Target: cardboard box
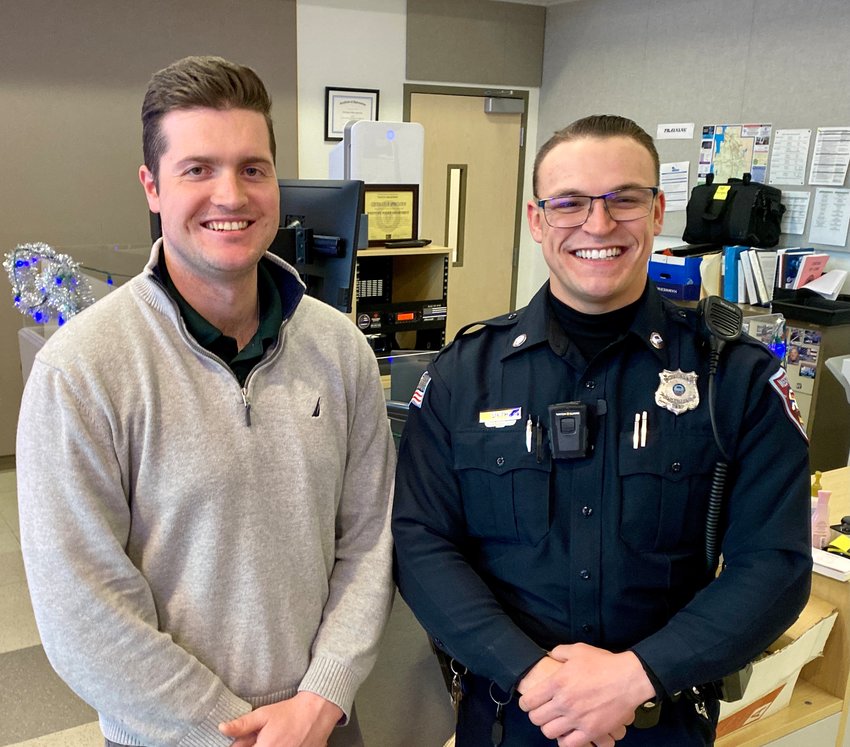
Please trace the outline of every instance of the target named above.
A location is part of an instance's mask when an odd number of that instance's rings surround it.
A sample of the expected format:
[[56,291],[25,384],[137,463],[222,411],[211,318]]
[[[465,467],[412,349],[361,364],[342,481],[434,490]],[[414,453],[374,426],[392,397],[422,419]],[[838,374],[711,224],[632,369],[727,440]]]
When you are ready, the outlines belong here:
[[810,597],[809,601],[796,622],[769,648],[767,653],[754,662],[753,671],[742,700],[730,703],[721,702],[720,717],[717,732],[718,738],[777,712],[789,704],[793,689],[803,666],[822,654],[837,615],[834,606],[816,597]]
[[650,258],[648,271],[650,279],[654,281],[660,293],[669,298],[676,300],[698,300],[700,295],[700,265],[702,261],[702,256],[679,257],[660,254],[652,254]]

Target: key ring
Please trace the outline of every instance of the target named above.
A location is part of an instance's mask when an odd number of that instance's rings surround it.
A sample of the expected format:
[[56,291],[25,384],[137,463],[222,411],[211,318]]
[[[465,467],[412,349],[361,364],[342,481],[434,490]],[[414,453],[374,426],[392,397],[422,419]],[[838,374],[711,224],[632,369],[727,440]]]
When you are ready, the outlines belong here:
[[450,661],[450,669],[453,675],[457,677],[461,677],[465,676],[468,672],[468,668],[463,664],[459,664],[463,670],[462,672],[456,670],[455,667],[456,661],[453,657]]
[[512,687],[508,694],[508,699],[503,702],[499,701],[493,694],[492,690],[495,683],[491,681],[489,687],[489,695],[492,701],[500,708],[508,704],[511,700],[513,696],[514,689]]

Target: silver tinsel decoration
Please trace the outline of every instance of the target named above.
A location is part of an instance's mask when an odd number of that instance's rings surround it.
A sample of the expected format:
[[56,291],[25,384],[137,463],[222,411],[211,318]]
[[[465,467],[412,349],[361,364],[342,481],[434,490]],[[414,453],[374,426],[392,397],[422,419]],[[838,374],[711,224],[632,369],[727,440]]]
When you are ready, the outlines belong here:
[[79,265],[66,254],[59,253],[45,243],[27,243],[18,245],[13,251],[6,254],[3,264],[12,286],[14,303],[21,313],[30,316],[39,324],[46,324],[54,319],[61,325],[74,315],[94,302],[90,285],[87,278],[79,273]]

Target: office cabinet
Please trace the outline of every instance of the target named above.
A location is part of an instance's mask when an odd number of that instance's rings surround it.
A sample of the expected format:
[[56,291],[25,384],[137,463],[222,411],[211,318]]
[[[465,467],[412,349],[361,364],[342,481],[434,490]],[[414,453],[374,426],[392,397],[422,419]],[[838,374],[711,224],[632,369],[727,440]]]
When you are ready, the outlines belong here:
[[[810,461],[812,470],[825,471],[847,466],[850,449],[850,406],[843,386],[825,364],[828,358],[850,354],[850,324],[827,324],[794,317],[795,310],[800,313],[798,307],[773,303],[773,313],[782,315],[785,320],[785,333],[786,351],[784,363],[792,390],[804,421],[810,444]],[[760,338],[757,327],[749,326],[754,317],[762,317],[771,312],[763,307],[741,305],[745,318],[745,329],[752,335]],[[813,313],[804,307],[802,317]],[[769,338],[761,338],[766,344]]]
[[843,386],[824,364],[829,357],[850,354],[850,324],[825,325],[788,318],[786,322],[786,368],[791,386],[805,423],[810,443],[811,469],[824,471],[846,466],[850,449],[850,408]]

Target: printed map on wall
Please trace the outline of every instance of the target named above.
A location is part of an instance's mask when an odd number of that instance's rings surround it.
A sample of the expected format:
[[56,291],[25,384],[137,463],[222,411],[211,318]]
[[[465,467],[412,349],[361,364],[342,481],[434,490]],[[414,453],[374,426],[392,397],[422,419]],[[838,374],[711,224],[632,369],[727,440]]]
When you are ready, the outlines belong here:
[[698,183],[704,183],[708,174],[713,172],[715,183],[723,183],[732,177],[740,179],[745,172],[751,173],[753,181],[764,183],[766,179],[770,141],[772,128],[772,124],[718,124],[703,126],[698,171]]

